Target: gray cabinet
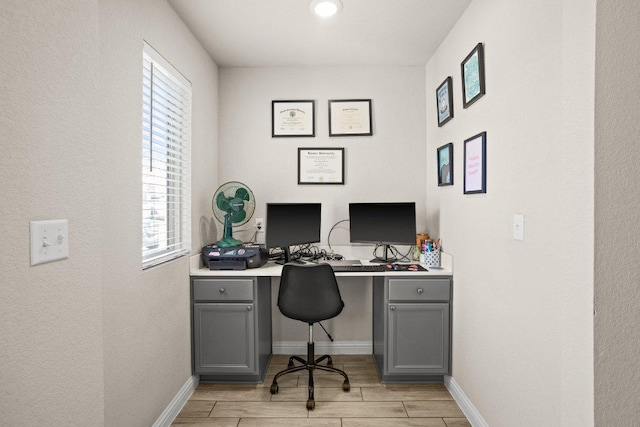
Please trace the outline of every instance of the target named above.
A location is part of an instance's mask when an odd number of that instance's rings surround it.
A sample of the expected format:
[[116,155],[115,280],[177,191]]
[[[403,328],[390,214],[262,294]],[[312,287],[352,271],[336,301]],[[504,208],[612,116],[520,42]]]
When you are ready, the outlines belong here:
[[450,359],[451,281],[449,277],[410,278],[392,277],[378,277],[374,279],[373,306],[374,320],[374,355],[382,382],[422,381],[443,381],[444,375],[450,373]]
[[200,382],[245,382],[254,383],[261,382],[264,377],[271,352],[271,304],[270,279],[258,277],[192,278],[193,373],[200,374]]

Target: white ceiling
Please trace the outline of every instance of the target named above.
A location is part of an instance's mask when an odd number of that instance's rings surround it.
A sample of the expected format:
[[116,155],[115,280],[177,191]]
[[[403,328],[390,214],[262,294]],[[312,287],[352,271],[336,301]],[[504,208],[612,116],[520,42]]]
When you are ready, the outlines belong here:
[[472,0],[343,0],[343,11],[331,18],[319,18],[312,14],[309,8],[310,0],[168,0],[219,66],[311,66],[334,65],[424,65],[429,59]]

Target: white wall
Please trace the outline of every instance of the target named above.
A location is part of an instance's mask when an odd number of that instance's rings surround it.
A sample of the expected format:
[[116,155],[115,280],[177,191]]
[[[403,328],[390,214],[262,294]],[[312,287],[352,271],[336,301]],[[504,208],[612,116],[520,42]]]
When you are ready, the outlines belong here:
[[[220,68],[220,182],[236,180],[246,183],[253,191],[257,201],[255,217],[265,217],[265,204],[269,202],[319,202],[323,204],[321,243],[326,246],[329,231],[336,222],[348,218],[348,203],[362,201],[416,201],[418,230],[426,229],[425,205],[426,177],[424,73],[424,67],[338,67],[284,68]],[[297,185],[297,151],[297,147],[345,147],[345,185]],[[271,100],[312,99],[316,100],[316,138],[271,138]],[[373,123],[373,136],[349,137],[328,137],[328,103],[329,99],[372,99]],[[335,340],[371,341],[371,325],[360,321],[370,310],[370,285],[354,280],[343,286],[343,296],[350,309],[332,322],[332,328],[340,332]],[[274,317],[274,341],[305,339],[306,330],[280,317],[276,309]],[[348,225],[342,224],[331,235],[331,246],[349,244]],[[248,231],[242,238],[250,238],[252,233]],[[323,334],[318,334],[318,339],[323,339]],[[263,234],[258,241],[265,241]]]
[[[96,1],[78,1],[24,2],[16,0],[0,2],[0,84],[2,88],[0,124],[2,154],[0,158],[0,226],[5,244],[0,245],[0,426],[63,425],[100,426],[103,419],[103,340],[100,251],[96,238],[100,228],[101,180],[100,157],[103,149],[96,139],[98,81],[98,9]],[[70,259],[57,262],[30,267],[29,220],[68,218]]]
[[637,141],[640,128],[638,117],[640,86],[637,79],[640,54],[637,47],[640,43],[640,4],[634,0],[617,1],[599,0],[597,9],[596,98],[596,162],[595,225],[596,229],[595,278],[595,392],[596,426],[636,426],[640,421],[640,363],[640,317],[638,311],[640,304],[640,263],[640,248],[637,242],[640,203],[636,186],[640,179],[638,165],[640,161]]
[[[118,83],[103,86],[103,104],[108,112],[101,128],[103,142],[107,147],[103,160],[119,166],[104,172],[105,187],[101,196],[105,202],[101,208],[103,250],[102,255],[102,269],[104,340],[105,420],[106,425],[150,425],[168,404],[191,374],[189,286],[187,257],[143,272],[141,268],[140,229],[141,189],[140,183],[141,81],[140,73],[142,40],[146,40],[192,83],[192,156],[193,162],[192,185],[192,251],[197,254],[202,246],[200,219],[210,215],[208,196],[217,182],[217,67],[171,8],[166,2],[150,0],[142,1],[110,0],[100,2],[100,60],[102,81]],[[120,203],[107,203],[118,199]]]
[[[152,424],[191,375],[188,264],[187,257],[143,272],[141,268],[141,102],[143,38],[153,46],[193,83],[193,230],[192,247],[195,254],[212,233],[208,226],[210,192],[217,184],[217,67],[165,1],[149,0],[135,2],[114,0],[86,1],[59,0],[44,2],[2,2],[0,17],[2,84],[2,151],[1,161],[2,195],[0,222],[9,243],[0,249],[2,279],[0,287],[0,400],[0,425],[68,425],[147,426]],[[69,218],[70,257],[66,260],[34,267],[29,267],[29,219]]]
[[[326,242],[328,231],[335,222],[348,218],[348,203],[359,201],[416,201],[419,227],[426,226],[424,201],[425,177],[424,71],[421,67],[314,67],[310,68],[220,68],[220,181],[240,180],[252,188],[258,203],[255,216],[264,216],[265,203],[317,201],[323,203],[323,222],[322,241]],[[345,186],[297,185],[297,151],[297,147],[345,147]],[[314,99],[316,103],[316,138],[271,138],[271,100]],[[328,137],[328,99],[372,99],[373,123],[373,136],[347,137]],[[332,244],[348,243],[348,232],[332,234]]]
[[[567,0],[522,3],[496,0],[474,0],[426,66],[427,122],[427,164],[435,163],[436,147],[453,141],[455,186],[437,188],[435,168],[429,168],[427,194],[428,223],[434,226],[442,238],[444,250],[454,256],[453,377],[490,426],[589,425],[593,423],[593,137],[594,2]],[[463,195],[463,141],[482,131],[487,131],[487,194]],[[462,108],[460,62],[479,41],[485,45],[487,94],[467,109]],[[434,90],[448,75],[453,77],[455,118],[442,128],[437,128]],[[515,213],[525,214],[525,241],[512,240],[512,218]]]

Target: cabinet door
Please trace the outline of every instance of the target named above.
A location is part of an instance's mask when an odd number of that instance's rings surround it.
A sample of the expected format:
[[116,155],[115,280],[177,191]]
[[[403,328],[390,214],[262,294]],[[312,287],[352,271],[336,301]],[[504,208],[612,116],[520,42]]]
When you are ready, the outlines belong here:
[[447,374],[449,367],[449,303],[389,303],[387,307],[388,313],[387,374]]
[[242,373],[257,374],[255,343],[255,312],[253,303],[201,303],[194,305],[194,349],[195,369],[196,373],[218,373],[231,374]]

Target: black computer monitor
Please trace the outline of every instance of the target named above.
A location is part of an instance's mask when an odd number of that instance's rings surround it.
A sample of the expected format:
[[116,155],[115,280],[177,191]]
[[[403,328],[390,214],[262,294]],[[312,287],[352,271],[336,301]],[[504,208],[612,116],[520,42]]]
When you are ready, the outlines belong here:
[[292,261],[289,247],[297,245],[320,242],[321,226],[321,203],[268,203],[266,206],[266,244],[268,248],[273,248],[280,247],[284,252],[284,263]]
[[384,246],[384,256],[376,258],[372,261],[392,262],[397,260],[389,257],[389,246],[396,244],[401,245],[414,245],[416,236],[416,223],[415,202],[404,203],[392,202],[390,203],[349,203],[350,241],[354,243],[372,243]]

